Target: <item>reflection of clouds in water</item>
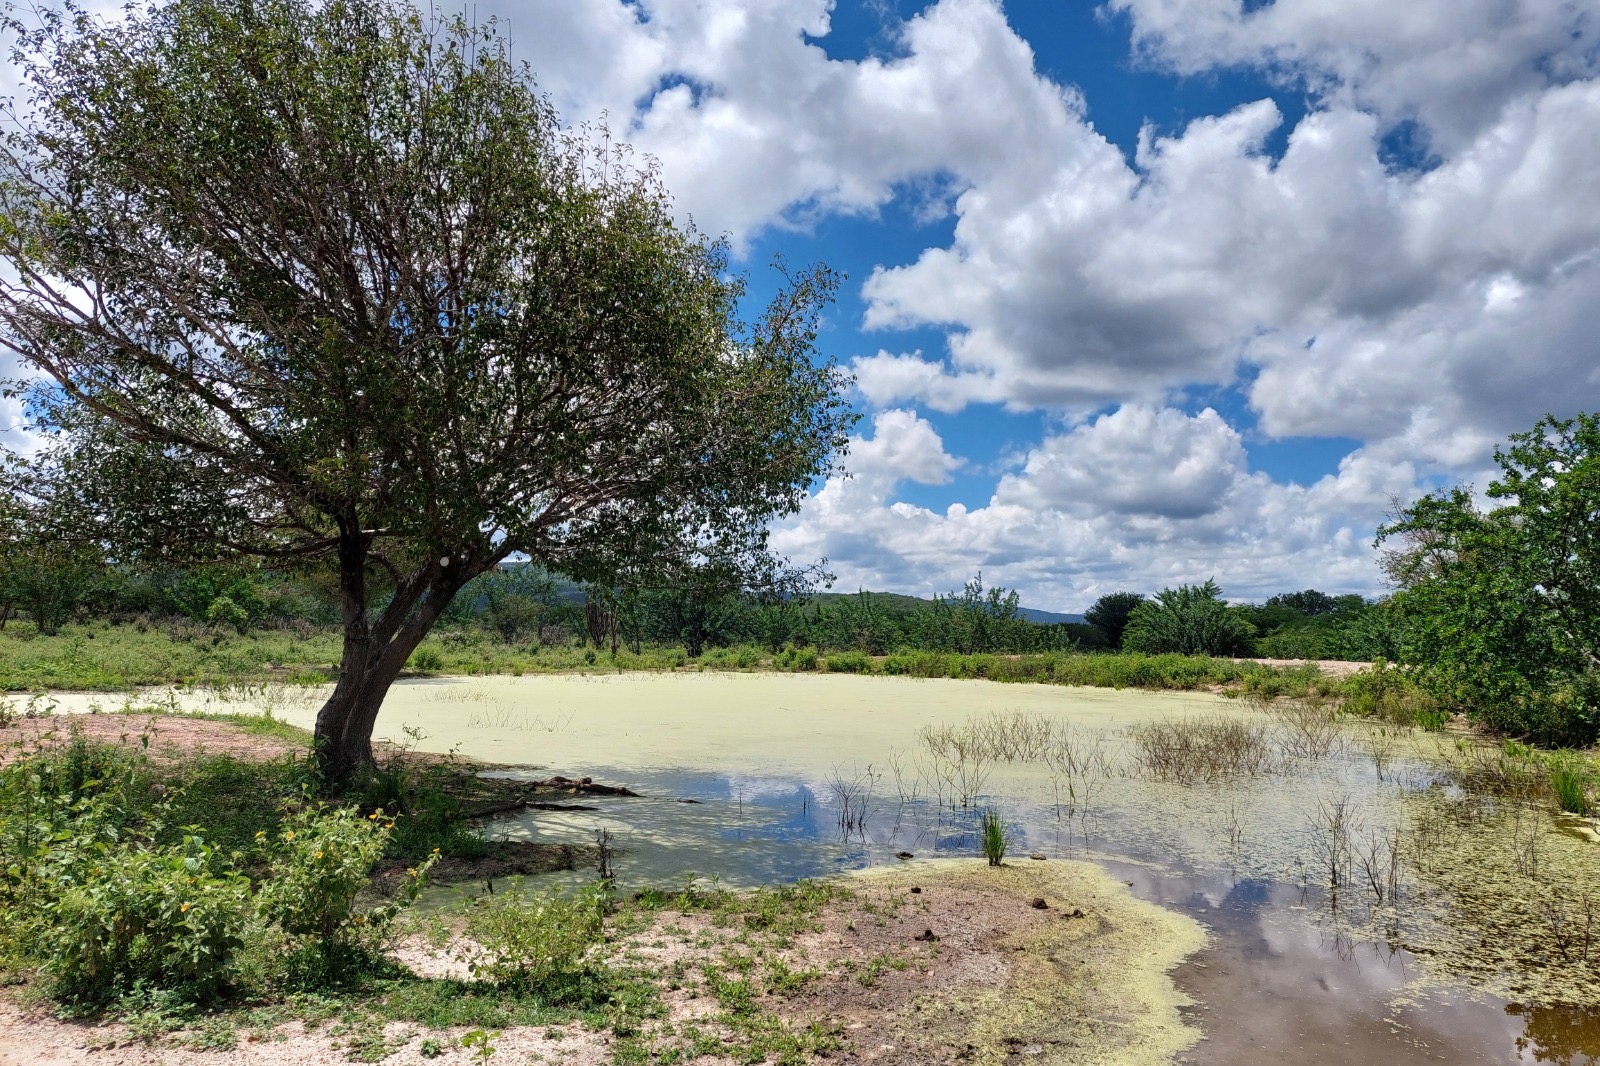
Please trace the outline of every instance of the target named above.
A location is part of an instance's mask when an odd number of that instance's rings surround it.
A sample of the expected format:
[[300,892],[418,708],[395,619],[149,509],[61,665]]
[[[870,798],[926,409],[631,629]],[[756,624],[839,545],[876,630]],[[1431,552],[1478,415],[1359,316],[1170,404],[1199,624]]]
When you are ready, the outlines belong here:
[[[1267,778],[1182,787],[1125,776],[1105,780],[1088,816],[1057,818],[1046,778],[1032,768],[1004,766],[991,779],[988,801],[1001,808],[1013,837],[1013,862],[1031,853],[1102,859],[1143,898],[1183,910],[1206,922],[1216,933],[1206,969],[1189,973],[1186,985],[1206,1002],[1211,1038],[1184,1061],[1215,1063],[1282,1061],[1329,1064],[1372,1059],[1386,1063],[1505,1061],[1522,1026],[1495,1008],[1463,1000],[1434,984],[1431,999],[1417,993],[1422,970],[1414,961],[1369,942],[1351,942],[1328,922],[1319,890],[1299,887],[1292,858],[1307,852],[1319,803],[1349,795],[1354,823],[1374,828],[1389,824],[1398,814],[1395,785],[1375,779],[1370,760],[1356,753],[1306,767],[1301,778]],[[952,812],[924,802],[902,811],[891,787],[878,789],[879,810],[864,832],[841,840],[830,774],[684,772],[591,766],[584,771],[603,781],[623,780],[647,795],[641,800],[595,799],[600,812],[532,813],[511,831],[544,840],[590,843],[596,826],[609,828],[623,852],[617,864],[624,884],[670,883],[691,875],[714,875],[730,885],[751,885],[893,861],[894,852],[969,854],[976,852],[975,811]],[[1543,1015],[1526,1048],[1560,1049],[1561,1026]],[[1238,866],[1229,864],[1230,824],[1245,827]],[[1117,855],[1139,857],[1149,865],[1117,863]]]
[[1180,986],[1199,999],[1206,1040],[1180,1060],[1187,1063],[1233,1066],[1237,1063],[1293,1062],[1300,1066],[1331,1066],[1368,1061],[1390,1064],[1505,1062],[1515,1033],[1494,1010],[1460,996],[1396,1004],[1395,999],[1418,974],[1413,963],[1369,945],[1339,941],[1306,918],[1299,888],[1259,879],[1232,880],[1219,874],[1179,877],[1146,867],[1111,863],[1113,872],[1133,884],[1133,891],[1142,898],[1183,908],[1206,924],[1213,934],[1209,948],[1177,971]]

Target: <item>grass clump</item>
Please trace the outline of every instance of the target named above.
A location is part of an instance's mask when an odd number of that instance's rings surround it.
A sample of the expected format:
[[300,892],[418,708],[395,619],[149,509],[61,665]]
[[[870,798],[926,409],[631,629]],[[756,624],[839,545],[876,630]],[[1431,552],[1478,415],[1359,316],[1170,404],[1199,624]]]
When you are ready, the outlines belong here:
[[1589,790],[1592,774],[1591,769],[1581,756],[1571,752],[1558,752],[1548,757],[1548,775],[1550,787],[1559,808],[1566,812],[1586,817],[1590,813]]
[[1004,824],[998,812],[991,809],[984,812],[981,819],[980,832],[983,851],[990,867],[1001,866],[1007,851],[1008,841]]

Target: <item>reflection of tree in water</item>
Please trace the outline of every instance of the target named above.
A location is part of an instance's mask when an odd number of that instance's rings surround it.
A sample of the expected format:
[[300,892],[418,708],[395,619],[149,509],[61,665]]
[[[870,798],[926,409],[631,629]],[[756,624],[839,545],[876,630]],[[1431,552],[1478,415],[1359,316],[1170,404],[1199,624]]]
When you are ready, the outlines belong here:
[[1525,1032],[1515,1040],[1519,1057],[1537,1062],[1559,1063],[1563,1066],[1590,1066],[1600,1062],[1600,1009],[1509,1004],[1505,1008],[1508,1013],[1522,1016],[1525,1020]]

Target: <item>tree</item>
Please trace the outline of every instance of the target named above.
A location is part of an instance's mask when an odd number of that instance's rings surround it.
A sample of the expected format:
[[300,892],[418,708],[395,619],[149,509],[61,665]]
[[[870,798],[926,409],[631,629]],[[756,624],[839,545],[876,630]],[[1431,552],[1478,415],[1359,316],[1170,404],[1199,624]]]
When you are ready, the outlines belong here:
[[1145,602],[1145,598],[1141,593],[1123,591],[1102,595],[1085,613],[1085,621],[1103,633],[1110,647],[1120,649],[1131,612],[1139,605]]
[[1250,655],[1252,630],[1249,624],[1221,598],[1221,589],[1212,579],[1201,585],[1186,585],[1162,590],[1156,597],[1137,606],[1131,613],[1123,638],[1123,648],[1149,654],[1166,653],[1219,656]]
[[1265,606],[1272,607],[1285,608],[1309,617],[1314,617],[1331,613],[1339,609],[1340,600],[1330,595],[1314,589],[1308,589],[1298,592],[1282,593],[1272,596],[1266,601]]
[[371,757],[370,735],[386,690],[462,585],[515,553],[581,580],[672,571],[710,561],[757,579],[784,569],[767,549],[767,522],[798,507],[813,479],[832,470],[851,423],[837,366],[815,357],[816,318],[838,281],[825,267],[792,276],[753,324],[738,319],[742,282],[730,277],[725,249],[675,221],[657,176],[590,132],[564,130],[492,24],[432,23],[398,0],[175,0],[110,24],[73,9],[19,26],[17,61],[35,106],[6,135],[0,187],[0,341],[49,379],[29,393],[29,413],[48,441],[23,491],[74,513],[86,534],[142,561],[263,560],[336,573],[344,637],[340,677],[315,726],[320,761],[335,784]]
[[1437,697],[1494,727],[1557,744],[1588,743],[1600,735],[1600,415],[1581,414],[1573,419],[1542,418],[1531,430],[1510,436],[1510,446],[1494,453],[1501,473],[1486,493],[1501,506],[1481,509],[1469,488],[1459,487],[1422,497],[1379,531],[1378,544],[1399,543],[1390,553],[1390,572],[1404,585],[1392,601],[1405,623],[1402,658],[1418,666]]

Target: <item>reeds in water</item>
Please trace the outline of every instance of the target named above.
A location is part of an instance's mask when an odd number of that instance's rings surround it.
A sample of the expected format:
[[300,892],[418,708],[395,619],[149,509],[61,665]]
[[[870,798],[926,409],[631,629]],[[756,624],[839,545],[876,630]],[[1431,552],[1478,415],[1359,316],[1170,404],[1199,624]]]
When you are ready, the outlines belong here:
[[1136,726],[1129,732],[1136,766],[1158,779],[1180,783],[1208,782],[1233,777],[1262,775],[1274,771],[1276,763],[1267,725],[1221,714],[1198,714],[1179,718],[1169,718]]
[[981,837],[983,849],[989,866],[996,867],[1002,865],[1004,857],[1007,851],[1008,843],[1003,821],[997,811],[990,809],[983,813],[981,821]]

